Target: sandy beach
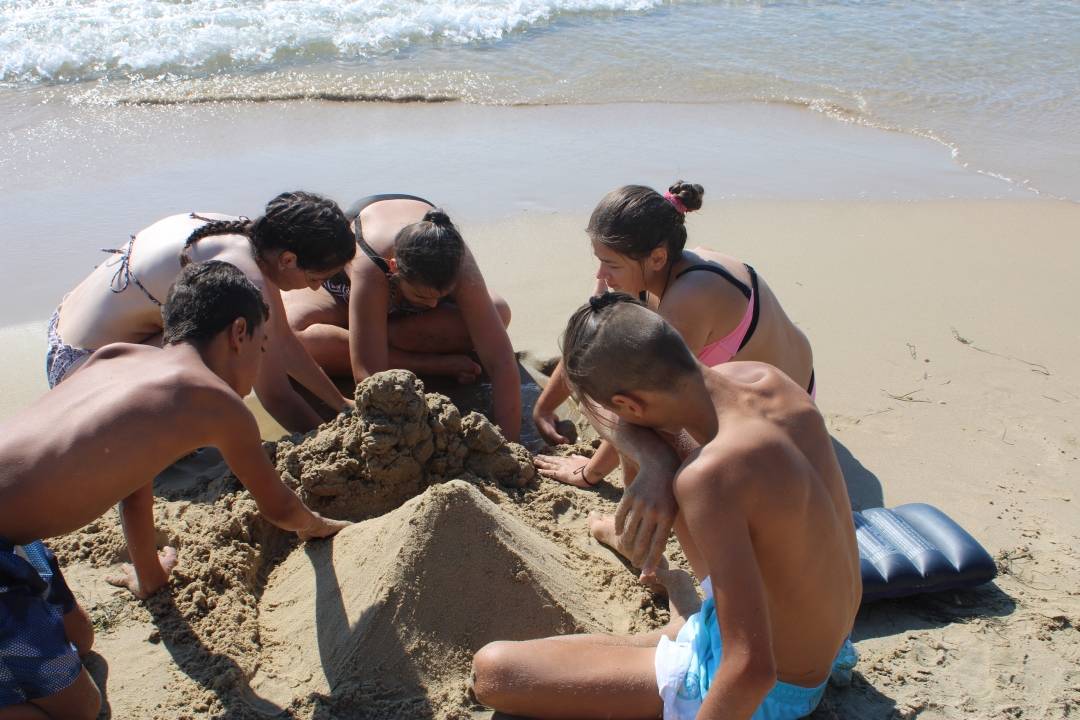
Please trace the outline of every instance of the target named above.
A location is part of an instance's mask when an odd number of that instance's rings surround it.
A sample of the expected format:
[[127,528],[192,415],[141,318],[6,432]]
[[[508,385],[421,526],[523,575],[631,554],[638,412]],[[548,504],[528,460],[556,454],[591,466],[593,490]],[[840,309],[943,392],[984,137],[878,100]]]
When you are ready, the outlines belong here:
[[[830,690],[814,718],[1070,717],[1080,699],[1080,563],[1075,478],[1080,446],[1076,433],[1080,378],[1073,364],[1080,338],[1066,330],[1065,318],[1080,296],[1070,274],[1079,261],[1080,210],[1074,204],[1042,201],[802,202],[715,202],[690,221],[691,239],[753,261],[814,343],[822,412],[835,439],[855,508],[923,501],[936,505],[966,527],[998,561],[1000,577],[980,589],[877,603],[863,607],[853,634],[861,657],[852,686]],[[110,516],[53,543],[99,631],[92,667],[105,688],[111,717],[468,717],[483,713],[464,694],[468,654],[496,636],[530,637],[574,630],[621,632],[653,628],[666,620],[666,602],[649,594],[618,559],[589,538],[584,524],[589,510],[614,508],[618,479],[597,494],[535,478],[522,490],[506,490],[470,470],[459,472],[472,483],[437,484],[395,510],[396,504],[424,488],[398,489],[389,501],[360,501],[341,512],[356,519],[379,513],[330,542],[305,549],[256,520],[250,502],[228,479],[214,475],[159,490],[156,511],[163,538],[179,545],[183,563],[168,593],[144,606],[102,581],[122,555],[118,521]],[[534,359],[552,355],[563,319],[588,289],[592,269],[583,235],[584,215],[558,213],[476,225],[468,235],[484,267],[515,308],[513,340]],[[499,244],[512,235],[523,250],[511,260],[499,256]]]
[[[864,604],[851,637],[861,657],[849,687],[830,686],[814,719],[1073,719],[1080,711],[1080,333],[1076,329],[1080,261],[1075,78],[1079,14],[1069,3],[1035,3],[1037,7],[840,3],[781,4],[625,2],[485,3],[486,12],[460,13],[457,3],[421,0],[416,14],[375,4],[344,23],[335,4],[295,2],[286,18],[248,0],[225,0],[226,23],[205,23],[206,8],[150,1],[124,5],[141,33],[130,35],[123,13],[58,14],[30,2],[0,35],[0,211],[8,259],[0,268],[0,341],[4,348],[0,422],[47,392],[43,370],[46,319],[68,291],[129,234],[168,214],[197,210],[257,215],[267,199],[288,188],[322,192],[346,205],[371,192],[409,192],[431,198],[451,213],[492,286],[514,309],[510,337],[529,373],[557,355],[564,322],[594,286],[595,261],[584,231],[591,208],[607,190],[631,182],[662,188],[678,178],[705,185],[705,207],[688,218],[689,243],[722,251],[754,265],[813,344],[818,396],[855,509],[925,502],[947,513],[982,543],[998,564],[998,578],[980,588]],[[102,718],[491,719],[468,693],[469,658],[488,641],[580,632],[634,633],[659,628],[694,595],[688,586],[669,601],[639,583],[632,568],[588,536],[588,513],[613,511],[623,491],[617,472],[593,492],[535,477],[526,448],[508,443],[465,401],[476,394],[394,373],[360,386],[357,412],[291,438],[249,397],[269,452],[286,482],[314,509],[357,522],[330,541],[302,544],[260,518],[253,500],[210,451],[189,458],[155,479],[157,540],[178,547],[180,560],[167,590],[143,603],[105,581],[127,557],[116,512],[49,542],[97,634],[87,666],[103,693]],[[673,566],[685,562],[673,539],[667,548]]]

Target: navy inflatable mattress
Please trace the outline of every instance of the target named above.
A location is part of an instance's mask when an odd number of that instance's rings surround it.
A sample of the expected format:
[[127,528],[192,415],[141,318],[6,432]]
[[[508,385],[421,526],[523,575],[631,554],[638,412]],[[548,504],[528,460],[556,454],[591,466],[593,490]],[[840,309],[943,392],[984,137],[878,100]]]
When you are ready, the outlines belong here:
[[890,509],[874,508],[854,513],[863,582],[863,602],[916,594],[977,586],[995,578],[996,563],[983,547],[967,532],[941,511],[927,504],[913,503]]

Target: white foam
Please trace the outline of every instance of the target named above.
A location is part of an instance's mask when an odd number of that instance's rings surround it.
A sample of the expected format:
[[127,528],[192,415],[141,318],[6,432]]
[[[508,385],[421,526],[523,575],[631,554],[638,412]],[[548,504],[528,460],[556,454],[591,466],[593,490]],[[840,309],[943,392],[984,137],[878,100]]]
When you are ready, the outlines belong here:
[[0,3],[0,80],[10,83],[90,79],[109,75],[177,73],[186,74],[265,67],[295,59],[307,61],[348,59],[403,50],[421,41],[463,44],[497,40],[566,15],[644,11],[662,4],[662,0],[418,0],[406,3],[389,0],[362,0],[344,3],[315,0],[196,0],[180,3],[170,0],[17,0]]

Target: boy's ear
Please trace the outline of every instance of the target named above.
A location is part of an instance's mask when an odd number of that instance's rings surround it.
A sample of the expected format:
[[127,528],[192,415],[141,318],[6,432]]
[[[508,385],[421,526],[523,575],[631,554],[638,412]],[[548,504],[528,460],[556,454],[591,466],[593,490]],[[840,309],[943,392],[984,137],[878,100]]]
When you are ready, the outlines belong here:
[[395,257],[391,257],[388,261],[388,265],[391,273],[393,274],[397,273],[398,269],[398,264]]
[[228,329],[229,335],[229,345],[231,350],[238,351],[243,343],[250,340],[247,330],[247,320],[243,317],[238,317],[233,320]]
[[645,408],[643,400],[631,393],[617,393],[611,397],[610,403],[619,413],[624,414],[632,418],[639,418],[643,415]]

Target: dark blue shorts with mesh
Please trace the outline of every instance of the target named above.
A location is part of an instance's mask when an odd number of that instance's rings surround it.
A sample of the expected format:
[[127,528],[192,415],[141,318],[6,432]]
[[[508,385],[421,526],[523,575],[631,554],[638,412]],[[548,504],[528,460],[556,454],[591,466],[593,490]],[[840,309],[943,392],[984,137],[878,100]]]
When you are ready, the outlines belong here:
[[56,694],[70,686],[81,674],[82,664],[73,645],[67,640],[62,617],[75,608],[75,600],[64,580],[55,557],[41,541],[16,546],[0,537],[0,707],[18,704]]

